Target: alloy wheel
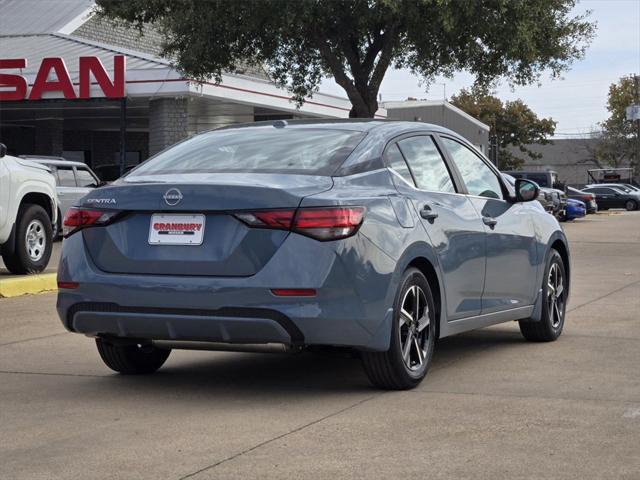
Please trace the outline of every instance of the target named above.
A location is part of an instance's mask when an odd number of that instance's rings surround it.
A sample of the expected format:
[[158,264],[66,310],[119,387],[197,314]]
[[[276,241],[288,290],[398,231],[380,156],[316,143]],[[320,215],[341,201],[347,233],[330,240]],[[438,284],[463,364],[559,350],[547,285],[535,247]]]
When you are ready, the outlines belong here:
[[398,317],[399,324],[398,333],[399,331],[401,351],[404,363],[409,370],[414,371],[419,370],[423,365],[426,359],[428,352],[430,326],[429,309],[425,293],[419,286],[413,284],[405,293],[401,303],[400,313]]
[[29,224],[26,230],[25,239],[25,244],[27,252],[31,261],[37,262],[43,257],[46,247],[46,235],[44,226],[40,220],[34,219]]
[[561,270],[557,263],[553,263],[550,268],[547,283],[547,297],[549,313],[549,317],[553,328],[556,329],[560,326],[563,320],[564,314],[565,299],[564,280]]

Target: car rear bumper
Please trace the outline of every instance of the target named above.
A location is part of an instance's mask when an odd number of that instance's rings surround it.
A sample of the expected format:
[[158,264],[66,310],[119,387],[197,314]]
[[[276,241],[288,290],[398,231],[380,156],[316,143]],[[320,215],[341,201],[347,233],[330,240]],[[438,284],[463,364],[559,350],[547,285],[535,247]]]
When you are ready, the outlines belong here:
[[[73,235],[64,241],[58,276],[59,282],[77,282],[77,289],[59,289],[57,309],[63,324],[68,330],[88,335],[157,340],[180,340],[237,343],[271,343],[350,346],[372,350],[387,350],[389,343],[394,288],[391,284],[396,263],[371,249],[378,249],[361,235],[336,242],[321,243],[292,233],[264,269],[250,277],[220,277],[113,274],[100,271],[91,260],[81,235]],[[277,297],[270,291],[274,288],[304,288],[317,290],[314,297]],[[373,259],[366,258],[367,254],[374,255]]]

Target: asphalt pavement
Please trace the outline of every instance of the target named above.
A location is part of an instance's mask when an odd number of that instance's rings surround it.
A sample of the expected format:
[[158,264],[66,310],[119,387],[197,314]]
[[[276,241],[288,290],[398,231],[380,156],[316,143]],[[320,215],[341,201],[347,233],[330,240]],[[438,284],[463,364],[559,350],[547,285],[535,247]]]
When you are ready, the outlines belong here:
[[573,284],[565,330],[559,341],[545,344],[526,343],[513,322],[445,339],[437,344],[432,370],[418,389],[405,392],[383,392],[370,387],[357,359],[335,354],[273,355],[175,351],[157,375],[130,377],[115,375],[102,364],[91,339],[65,332],[55,313],[55,293],[0,299],[0,479],[136,479],[361,478],[480,479],[640,479],[640,212],[607,214],[594,215],[564,226],[571,241]]

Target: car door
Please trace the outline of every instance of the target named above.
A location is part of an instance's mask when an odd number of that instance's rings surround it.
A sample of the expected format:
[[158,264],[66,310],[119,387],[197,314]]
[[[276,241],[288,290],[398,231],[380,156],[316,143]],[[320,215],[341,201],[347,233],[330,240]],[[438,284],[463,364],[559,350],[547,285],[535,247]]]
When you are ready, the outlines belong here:
[[78,200],[83,197],[89,193],[98,186],[99,180],[91,173],[87,167],[76,166],[75,169],[78,196]]
[[73,165],[57,165],[56,170],[58,182],[57,193],[58,191],[59,207],[63,217],[70,207],[76,204],[76,201],[80,199],[83,195],[78,190]]
[[486,273],[482,298],[482,314],[532,305],[537,292],[536,277],[538,267],[536,235],[530,206],[520,203],[514,203],[508,199],[497,171],[477,152],[457,139],[440,135],[440,140],[458,174],[466,187],[469,199],[482,219],[487,237]]
[[599,208],[603,209],[614,208],[615,206],[615,193],[613,189],[606,187],[592,187],[584,190],[588,192],[593,193],[596,197],[596,201]]
[[485,264],[485,237],[483,225],[473,207],[465,195],[458,194],[454,180],[432,136],[428,135],[413,135],[399,139],[387,147],[385,155],[387,165],[406,181],[396,181],[399,193],[409,199],[420,219],[425,232],[425,239],[434,247],[439,263],[443,279],[447,319],[452,320],[480,314]]

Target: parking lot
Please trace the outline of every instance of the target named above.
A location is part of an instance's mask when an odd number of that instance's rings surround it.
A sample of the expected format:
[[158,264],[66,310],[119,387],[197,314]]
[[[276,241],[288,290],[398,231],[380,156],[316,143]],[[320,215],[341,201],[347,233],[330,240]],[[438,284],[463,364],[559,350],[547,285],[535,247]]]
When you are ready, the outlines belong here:
[[357,360],[341,354],[264,355],[177,351],[155,376],[121,377],[104,368],[90,339],[64,332],[55,312],[55,294],[0,299],[0,479],[103,478],[402,478],[521,478],[640,479],[640,271],[640,212],[609,212],[564,225],[572,247],[573,284],[564,333],[557,342],[546,344],[526,343],[514,322],[442,340],[437,346],[433,366],[425,381],[415,391],[383,392],[371,388]]

